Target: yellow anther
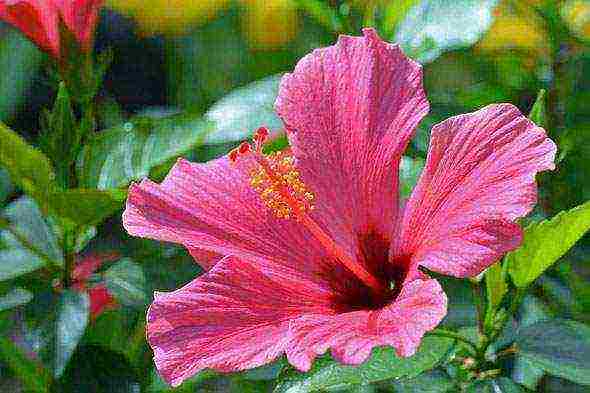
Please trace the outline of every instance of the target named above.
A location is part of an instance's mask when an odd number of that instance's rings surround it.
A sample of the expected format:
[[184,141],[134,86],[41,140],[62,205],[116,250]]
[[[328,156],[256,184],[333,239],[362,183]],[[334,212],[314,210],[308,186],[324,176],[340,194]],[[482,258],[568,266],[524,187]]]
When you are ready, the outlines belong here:
[[250,175],[250,185],[260,196],[268,208],[272,210],[277,217],[286,219],[303,214],[313,208],[312,204],[314,197],[312,193],[308,191],[305,185],[300,178],[300,173],[295,167],[295,159],[283,152],[278,152],[265,156],[261,154],[257,159],[259,166]]

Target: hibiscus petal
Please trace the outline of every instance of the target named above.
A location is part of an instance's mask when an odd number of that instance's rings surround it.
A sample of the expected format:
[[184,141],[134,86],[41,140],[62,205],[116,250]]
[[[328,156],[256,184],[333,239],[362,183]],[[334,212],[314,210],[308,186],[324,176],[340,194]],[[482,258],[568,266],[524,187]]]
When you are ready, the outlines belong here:
[[537,172],[554,168],[555,145],[546,135],[545,131],[523,116],[517,108],[509,104],[489,105],[476,112],[451,118],[434,127],[426,165],[423,173],[411,197],[407,202],[402,226],[401,245],[394,251],[399,255],[413,255],[413,261],[435,271],[460,277],[476,275],[507,252],[519,246],[522,237],[521,230],[513,221],[529,213],[537,199],[535,176]]
[[286,350],[288,361],[301,371],[308,371],[315,357],[324,353],[330,348],[333,358],[344,364],[357,365],[365,361],[370,355],[373,347],[386,345],[395,347],[398,356],[410,356],[415,353],[424,334],[438,325],[446,314],[447,298],[438,282],[432,279],[423,280],[418,279],[404,285],[400,293],[394,302],[382,309],[373,311],[361,311],[332,315],[305,315],[292,321],[290,325],[291,340]]
[[358,239],[352,233],[376,233],[380,236],[390,238],[392,226],[397,216],[398,196],[398,168],[400,158],[417,124],[428,111],[429,107],[422,85],[422,68],[405,56],[399,47],[382,41],[373,29],[364,29],[364,37],[340,36],[336,46],[316,50],[302,59],[293,73],[283,76],[275,108],[285,122],[291,145],[304,181],[317,196],[317,210],[329,211],[333,227],[337,225],[350,234],[349,243],[353,243]]
[[325,292],[313,283],[305,281],[287,269],[274,264],[255,263],[233,257],[226,257],[215,265],[212,270],[177,291],[157,295],[148,312],[147,319],[148,340],[154,351],[155,362],[161,376],[175,387],[200,370],[207,368],[223,372],[238,371],[259,366],[270,362],[282,354],[289,340],[288,331],[289,321],[305,313],[321,313],[330,311],[329,292]]
[[331,262],[322,246],[310,236],[306,229],[294,220],[279,219],[266,207],[258,194],[252,190],[247,172],[226,158],[221,158],[205,164],[194,164],[180,159],[160,186],[148,180],[130,187],[126,210],[123,215],[123,224],[131,235],[184,244],[189,250],[198,249],[209,251],[221,255],[235,255],[253,259],[271,260],[287,265],[296,265],[303,271],[315,272],[323,270],[322,264]]
[[197,248],[188,248],[189,252],[196,262],[205,270],[209,270],[218,262],[223,259],[223,255],[210,251]]

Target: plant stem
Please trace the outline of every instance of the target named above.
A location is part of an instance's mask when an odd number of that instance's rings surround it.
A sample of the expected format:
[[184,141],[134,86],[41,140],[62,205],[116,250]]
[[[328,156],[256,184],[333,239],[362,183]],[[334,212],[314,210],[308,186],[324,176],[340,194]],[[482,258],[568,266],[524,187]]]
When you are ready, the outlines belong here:
[[476,305],[477,317],[478,332],[481,336],[485,334],[484,327],[484,317],[485,319],[484,311],[483,302],[480,285],[477,281],[471,280],[470,281],[473,292],[475,304]]
[[70,229],[64,228],[64,237],[63,241],[64,253],[65,260],[63,282],[65,288],[70,288],[73,282],[72,276],[75,265],[75,235],[74,231]]
[[452,338],[463,343],[468,345],[475,355],[479,349],[476,344],[455,332],[444,329],[436,328],[438,329],[425,333],[429,336],[436,336],[443,337]]
[[496,359],[497,359],[508,356],[518,353],[518,348],[513,343],[513,345],[495,354]]

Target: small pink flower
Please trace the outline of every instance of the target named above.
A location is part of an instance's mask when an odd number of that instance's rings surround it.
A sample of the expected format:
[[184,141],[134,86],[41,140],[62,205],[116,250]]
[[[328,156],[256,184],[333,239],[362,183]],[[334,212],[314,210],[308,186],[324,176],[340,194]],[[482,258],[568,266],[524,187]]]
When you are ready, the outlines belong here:
[[72,288],[79,292],[87,292],[90,303],[90,315],[93,320],[107,310],[116,307],[117,303],[104,283],[98,283],[88,288],[88,281],[92,274],[101,267],[103,263],[113,261],[120,257],[116,254],[91,254],[80,259],[77,264],[72,273],[72,277],[73,283]]
[[92,49],[95,28],[97,23],[99,9],[103,5],[103,0],[0,0],[0,19],[14,26],[38,46],[58,60],[62,56],[59,29],[60,19],[75,38],[83,51],[87,52]]
[[174,386],[201,370],[238,371],[266,364],[284,353],[291,364],[301,370],[308,370],[316,356],[330,349],[333,357],[344,364],[358,364],[366,360],[375,346],[392,345],[400,356],[414,355],[424,334],[438,325],[446,313],[447,299],[438,282],[418,270],[418,266],[459,277],[474,276],[521,243],[522,233],[515,220],[527,214],[536,202],[535,173],[554,167],[555,144],[541,130],[510,104],[490,105],[476,112],[454,117],[434,127],[425,170],[404,209],[398,197],[398,170],[401,157],[415,129],[429,108],[422,85],[422,68],[404,55],[398,46],[382,42],[373,29],[365,29],[363,37],[341,36],[335,46],[319,49],[300,60],[293,73],[283,76],[276,105],[290,139],[291,150],[270,156],[261,153],[268,132],[262,128],[255,135],[253,145],[245,143],[225,157],[202,165],[179,160],[160,186],[147,180],[131,187],[123,220],[129,234],[183,244],[211,270],[182,288],[170,293],[157,293],[148,313],[147,333],[160,374]]

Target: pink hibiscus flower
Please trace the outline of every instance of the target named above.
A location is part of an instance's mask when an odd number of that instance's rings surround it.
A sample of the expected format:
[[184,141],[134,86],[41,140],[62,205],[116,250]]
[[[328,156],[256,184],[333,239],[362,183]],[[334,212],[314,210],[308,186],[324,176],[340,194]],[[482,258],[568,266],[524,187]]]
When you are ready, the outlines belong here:
[[404,209],[398,198],[398,170],[401,157],[416,126],[430,109],[422,85],[422,68],[403,54],[399,47],[382,41],[372,29],[365,29],[363,37],[341,36],[335,46],[317,50],[300,60],[293,73],[283,76],[276,105],[290,139],[291,150],[266,157],[261,151],[267,133],[263,128],[255,134],[253,145],[245,143],[225,157],[202,165],[179,160],[160,186],[148,180],[132,185],[123,219],[129,234],[184,244],[209,271],[176,292],[157,293],[148,313],[147,333],[160,375],[174,386],[201,370],[238,371],[262,365],[285,353],[289,362],[300,370],[308,370],[316,356],[330,349],[333,357],[344,364],[358,364],[366,360],[374,346],[393,346],[400,357],[414,355],[425,332],[435,328],[446,314],[447,299],[438,282],[418,270],[419,266],[458,277],[474,276],[521,243],[522,233],[515,220],[527,214],[536,202],[535,173],[554,167],[555,144],[541,130],[510,104],[490,105],[476,112],[455,117],[434,126],[425,170]]

